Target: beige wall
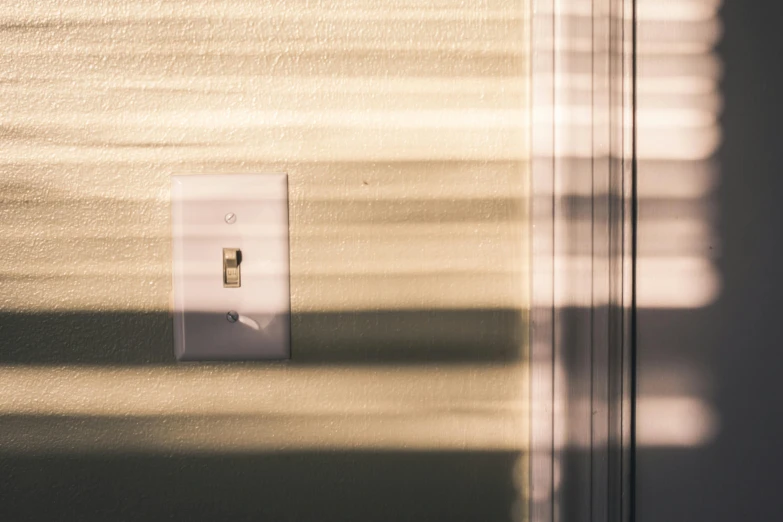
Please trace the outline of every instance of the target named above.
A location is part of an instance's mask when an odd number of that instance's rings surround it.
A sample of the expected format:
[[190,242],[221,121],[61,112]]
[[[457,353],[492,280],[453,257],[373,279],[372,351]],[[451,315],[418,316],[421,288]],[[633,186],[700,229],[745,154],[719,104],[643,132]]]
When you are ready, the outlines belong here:
[[[491,486],[505,493],[485,498],[482,511],[520,518],[527,433],[525,320],[527,251],[526,6],[525,0],[275,2],[186,0],[105,2],[37,0],[0,6],[0,274],[0,452],[10,459],[17,475],[30,475],[29,461],[43,456],[190,455],[311,453],[439,455],[495,455],[458,465],[456,475],[434,465],[416,471],[444,484],[443,500]],[[293,362],[267,365],[174,365],[168,311],[170,278],[169,179],[172,174],[264,172],[286,171],[290,178]],[[391,487],[411,481],[404,467],[389,473]],[[1,483],[20,500],[26,498],[19,484]],[[496,469],[485,464],[502,455]],[[67,502],[53,493],[49,503]],[[281,504],[281,513],[299,509]]]

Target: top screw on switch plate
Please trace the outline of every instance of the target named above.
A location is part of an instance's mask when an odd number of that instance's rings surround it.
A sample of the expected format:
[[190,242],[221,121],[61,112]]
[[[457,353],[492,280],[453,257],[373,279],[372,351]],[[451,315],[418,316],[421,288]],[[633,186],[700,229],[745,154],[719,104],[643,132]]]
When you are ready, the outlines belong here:
[[237,218],[236,214],[232,213],[227,213],[224,218],[226,223],[231,224],[235,223]]

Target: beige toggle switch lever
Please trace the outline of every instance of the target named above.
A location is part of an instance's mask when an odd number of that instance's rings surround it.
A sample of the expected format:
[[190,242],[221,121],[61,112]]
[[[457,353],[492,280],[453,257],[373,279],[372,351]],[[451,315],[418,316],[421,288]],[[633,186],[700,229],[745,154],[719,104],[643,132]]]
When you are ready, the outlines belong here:
[[241,285],[240,266],[241,260],[241,250],[234,248],[223,248],[223,272],[224,288],[239,288]]

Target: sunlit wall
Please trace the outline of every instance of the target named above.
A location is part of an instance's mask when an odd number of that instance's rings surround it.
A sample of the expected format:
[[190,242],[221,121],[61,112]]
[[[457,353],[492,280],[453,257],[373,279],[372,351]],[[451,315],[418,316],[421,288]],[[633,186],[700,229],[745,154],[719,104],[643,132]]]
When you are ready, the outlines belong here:
[[[38,459],[69,455],[83,463],[107,455],[209,455],[296,452],[437,452],[458,459],[477,452],[502,455],[502,465],[458,464],[451,477],[435,465],[429,484],[459,482],[454,492],[497,485],[503,496],[497,508],[507,517],[522,517],[526,441],[527,149],[526,0],[397,2],[344,0],[338,2],[134,0],[109,3],[37,0],[0,5],[0,280],[0,453],[16,475],[27,476]],[[170,259],[169,179],[172,174],[266,172],[288,172],[290,183],[293,362],[269,365],[174,365],[169,315]],[[24,490],[5,482],[5,488],[24,507]],[[386,484],[405,491],[405,469]],[[304,461],[299,474],[287,475],[293,484],[308,472]]]
[[720,118],[724,103],[719,87],[723,72],[716,50],[724,31],[718,18],[721,0],[640,0],[638,4],[638,181],[639,203],[637,294],[639,309],[639,355],[638,445],[643,448],[686,448],[710,444],[720,429],[720,420],[712,404],[713,384],[707,366],[694,357],[695,340],[673,328],[675,342],[661,343],[660,336],[651,326],[656,315],[669,310],[681,314],[709,307],[717,301],[722,291],[722,278],[717,266],[722,247],[717,230],[718,216],[717,192],[720,182],[715,156],[723,140]]

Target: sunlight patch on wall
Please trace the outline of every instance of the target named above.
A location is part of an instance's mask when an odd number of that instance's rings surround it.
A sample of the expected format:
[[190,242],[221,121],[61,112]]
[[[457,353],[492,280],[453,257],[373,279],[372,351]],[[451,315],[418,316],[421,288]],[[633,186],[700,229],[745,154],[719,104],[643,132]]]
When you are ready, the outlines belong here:
[[377,309],[525,309],[528,151],[526,8],[519,0],[496,0],[468,6],[453,0],[387,3],[346,0],[335,3],[250,2],[246,0],[134,1],[95,5],[76,0],[42,1],[0,5],[0,62],[0,191],[2,195],[0,241],[21,245],[0,254],[0,311],[12,313],[168,311],[170,280],[169,179],[172,174],[264,172],[287,172],[290,180],[292,309],[299,312]]
[[[672,336],[678,335],[677,321],[688,312],[682,310],[708,307],[720,297],[722,278],[716,261],[722,253],[717,227],[720,210],[717,199],[720,180],[716,155],[723,139],[720,118],[724,103],[719,84],[723,71],[716,49],[722,35],[718,0],[639,0],[638,11],[641,22],[638,28],[638,173],[639,211],[638,232],[637,299],[643,324],[673,324]],[[720,420],[710,398],[714,392],[706,360],[694,361],[691,353],[673,354],[671,346],[651,347],[637,404],[637,444],[639,448],[679,447],[683,448],[707,445],[718,436]],[[655,333],[655,339],[666,339],[666,332]],[[681,346],[687,351],[689,344],[683,341]]]
[[0,367],[0,453],[14,453],[199,452],[280,451],[310,449],[390,450],[524,450],[524,439],[518,435],[526,427],[527,407],[519,398],[521,384],[515,373],[502,368],[483,368],[479,379],[473,368],[454,369],[446,374],[419,367],[401,368],[389,373],[363,368],[243,368],[211,365],[206,372],[203,367]]
[[717,16],[720,0],[682,0],[672,1],[640,0],[638,6],[638,142],[640,217],[638,275],[638,305],[643,308],[699,308],[714,302],[720,294],[721,277],[714,261],[721,251],[715,228],[717,218],[714,199],[719,180],[713,158],[721,143],[722,135],[719,119],[723,103],[718,84],[722,74],[722,68],[714,50],[720,38],[722,29]]

